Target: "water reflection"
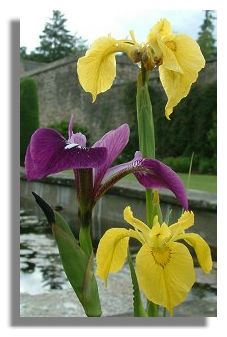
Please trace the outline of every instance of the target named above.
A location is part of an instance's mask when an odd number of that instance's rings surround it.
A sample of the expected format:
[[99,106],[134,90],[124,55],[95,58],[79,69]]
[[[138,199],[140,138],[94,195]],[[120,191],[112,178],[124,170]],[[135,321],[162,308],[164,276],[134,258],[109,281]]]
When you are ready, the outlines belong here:
[[21,279],[20,286],[21,292],[25,292],[31,294],[38,294],[54,289],[64,289],[69,286],[60,261],[58,250],[50,230],[47,225],[45,220],[39,220],[36,216],[28,214],[30,212],[21,211],[21,225],[20,248],[20,259]]

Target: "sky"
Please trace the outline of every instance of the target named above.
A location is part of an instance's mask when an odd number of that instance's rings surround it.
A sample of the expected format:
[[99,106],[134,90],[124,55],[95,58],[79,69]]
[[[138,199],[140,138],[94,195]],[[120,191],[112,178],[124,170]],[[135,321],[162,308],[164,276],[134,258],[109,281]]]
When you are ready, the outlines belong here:
[[33,16],[29,11],[21,12],[20,19],[20,46],[26,46],[28,53],[40,44],[39,36],[43,30],[46,22],[52,17],[52,13],[54,9],[60,10],[64,15],[67,20],[66,24],[66,28],[73,34],[77,33],[77,35],[82,37],[89,45],[98,37],[109,34],[118,39],[125,38],[129,35],[129,31],[132,30],[135,32],[136,38],[139,42],[144,42],[149,31],[158,20],[163,17],[167,18],[172,24],[174,32],[184,33],[189,35],[196,39],[204,18],[204,10],[153,10],[144,6],[121,6],[121,10],[111,2],[105,1],[101,11],[91,5],[88,11],[88,6],[85,1],[78,6],[74,7],[65,6],[65,7],[60,6],[50,8],[46,7],[40,7],[40,10],[36,10]]

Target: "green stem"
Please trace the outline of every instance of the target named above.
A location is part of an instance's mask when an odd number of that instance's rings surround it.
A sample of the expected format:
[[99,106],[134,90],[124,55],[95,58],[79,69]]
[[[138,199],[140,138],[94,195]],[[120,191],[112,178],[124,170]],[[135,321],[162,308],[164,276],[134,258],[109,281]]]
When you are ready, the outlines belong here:
[[80,224],[79,239],[80,245],[82,249],[83,249],[87,256],[90,256],[93,251],[93,248],[91,236],[91,230],[92,216],[91,218],[92,213],[90,211],[90,214],[84,214],[80,212],[80,209],[78,215]]
[[133,301],[134,313],[134,317],[147,317],[148,315],[146,311],[143,306],[143,304],[141,298],[139,287],[135,270],[133,264],[129,249],[128,250],[128,261],[130,269],[131,276],[133,289]]
[[158,305],[154,304],[153,302],[147,301],[147,308],[148,316],[151,317],[157,317],[158,315],[158,307],[159,309]]
[[154,126],[152,108],[148,87],[148,74],[143,72],[138,75],[137,84],[137,94],[136,98],[137,110],[138,134],[139,138],[139,147],[144,157],[155,158],[155,141]]
[[[139,138],[139,147],[144,157],[155,158],[155,140],[154,125],[152,109],[148,87],[148,73],[145,69],[142,63],[142,68],[137,80],[137,94],[136,98],[137,110],[138,134]],[[152,189],[146,189],[146,217],[147,225],[151,228],[153,224],[152,194]],[[148,315],[154,317],[158,316],[158,306],[150,301],[147,301]]]
[[76,180],[76,184],[78,204],[78,215],[80,228],[79,235],[79,240],[81,248],[83,249],[87,256],[89,256],[93,253],[93,249],[91,236],[92,214],[93,192],[93,182],[92,169],[81,169],[74,171]]
[[163,317],[166,317],[166,312],[167,314],[165,306],[163,309]]
[[151,228],[153,224],[152,207],[152,190],[150,189],[146,189],[145,193],[146,197],[146,219],[147,225]]

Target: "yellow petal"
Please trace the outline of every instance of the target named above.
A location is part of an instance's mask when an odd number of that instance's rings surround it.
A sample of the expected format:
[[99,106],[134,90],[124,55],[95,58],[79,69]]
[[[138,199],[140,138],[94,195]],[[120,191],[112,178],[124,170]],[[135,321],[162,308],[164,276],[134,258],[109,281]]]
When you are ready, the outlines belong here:
[[140,220],[134,217],[130,206],[127,206],[124,210],[123,214],[124,218],[125,222],[126,221],[136,229],[142,232],[144,236],[146,238],[150,231],[150,228],[144,223]]
[[155,220],[157,217],[156,215],[154,219],[152,230],[151,228],[150,233],[149,241],[151,246],[154,247],[163,247],[163,245],[165,245],[171,235],[171,232],[167,224],[164,223],[161,225],[157,222]]
[[172,34],[172,28],[170,23],[165,19],[162,19],[156,23],[152,28],[150,32],[147,37],[147,41],[148,43],[152,48],[157,59],[161,59],[162,55],[163,52],[161,50],[159,45],[158,40],[160,40],[164,37],[169,35]]
[[150,43],[154,42],[157,38],[157,36],[165,36],[171,34],[172,34],[172,29],[171,25],[169,21],[163,18],[164,19],[159,20],[152,28],[147,37],[147,42]]
[[97,268],[96,272],[98,276],[102,279],[106,281],[109,273],[118,272],[124,265],[127,254],[128,245],[129,237],[132,237],[140,241],[140,238],[135,231],[129,230],[122,228],[114,228],[107,230],[101,239],[99,243],[96,255]]
[[79,58],[77,65],[77,70],[79,81],[84,90],[91,93],[93,98],[93,103],[96,99],[96,97],[99,93],[107,91],[112,85],[116,75],[116,67],[115,52],[128,52],[132,45],[126,41],[122,40],[117,40],[109,36],[107,37],[102,37],[96,40],[91,46],[84,57]]
[[[174,107],[179,103],[182,98],[187,96],[191,87],[192,83],[196,81],[198,77],[198,73],[205,65],[205,61],[200,49],[199,45],[191,37],[184,35],[175,35],[173,40],[175,47],[174,54],[182,72],[170,70],[170,63],[167,56],[167,60],[163,60],[163,64],[159,68],[160,78],[163,86],[168,98],[168,101],[165,110],[166,117],[169,119],[169,117],[172,112]],[[167,64],[167,67],[164,66]]]
[[187,295],[195,281],[195,275],[192,258],[187,248],[183,244],[172,242],[168,244],[165,250],[156,251],[152,251],[150,246],[147,244],[143,245],[136,257],[136,271],[139,285],[147,298],[151,301],[157,304],[165,307],[172,313],[173,308],[184,301]]
[[208,273],[209,272],[211,271],[212,267],[212,260],[210,248],[206,241],[199,235],[195,233],[188,233],[181,237],[183,239],[193,247],[196,253],[198,260],[199,263],[204,272]]
[[102,37],[95,41],[91,46],[84,57],[79,58],[77,65],[77,69],[79,81],[84,90],[91,93],[93,98],[93,102],[95,101],[98,94],[107,90],[111,87],[113,82],[116,75],[116,67],[115,52],[117,40],[110,37]]
[[174,41],[169,41],[170,37],[169,37],[166,42],[166,38],[164,38],[158,37],[157,39],[158,47],[160,48],[162,55],[162,64],[166,69],[181,73],[183,73],[183,71],[176,57],[175,53],[176,45]]
[[175,236],[180,234],[185,232],[183,231],[187,229],[190,227],[194,224],[194,213],[191,211],[185,211],[178,220],[177,223],[170,225],[169,228],[173,236],[174,239],[175,237]]

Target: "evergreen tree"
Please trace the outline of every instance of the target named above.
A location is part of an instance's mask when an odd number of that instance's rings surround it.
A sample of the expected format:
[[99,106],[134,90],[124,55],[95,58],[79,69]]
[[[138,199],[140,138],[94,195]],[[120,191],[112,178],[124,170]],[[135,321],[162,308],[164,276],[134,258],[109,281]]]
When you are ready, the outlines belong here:
[[27,57],[27,48],[25,47],[20,47],[20,58],[22,59],[26,59]]
[[211,59],[216,58],[217,53],[216,44],[216,40],[214,36],[214,25],[213,21],[217,18],[213,16],[213,11],[209,10],[205,10],[205,17],[203,23],[200,27],[201,29],[198,35],[199,35],[197,42],[199,43],[202,52],[206,60],[210,60]]
[[26,48],[24,47],[20,48],[21,54],[21,58],[40,62],[52,62],[59,59],[63,58],[67,56],[79,54],[86,49],[85,42],[81,37],[77,37],[77,35],[72,36],[66,28],[65,29],[65,24],[67,20],[62,13],[58,10],[54,10],[53,15],[49,22],[46,23],[43,31],[41,35],[39,36],[40,40],[40,46],[33,51],[29,54],[26,53]]

